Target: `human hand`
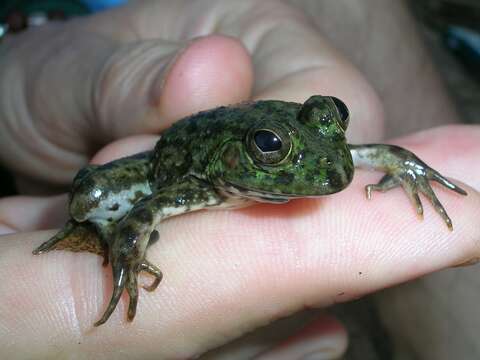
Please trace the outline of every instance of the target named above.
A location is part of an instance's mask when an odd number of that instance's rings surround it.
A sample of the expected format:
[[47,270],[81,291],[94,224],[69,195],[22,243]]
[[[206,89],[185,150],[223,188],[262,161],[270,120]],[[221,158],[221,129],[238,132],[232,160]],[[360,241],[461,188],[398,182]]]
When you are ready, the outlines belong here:
[[[318,92],[341,97],[349,107],[354,118],[349,135],[351,142],[377,139],[382,133],[382,111],[376,95],[362,76],[321,37],[298,10],[275,1],[269,2],[250,1],[240,5],[235,2],[203,1],[193,3],[181,2],[144,1],[86,18],[39,28],[5,39],[0,69],[0,118],[0,159],[19,176],[52,184],[67,185],[79,169],[104,145],[114,140],[135,134],[156,133],[182,117],[201,110],[251,99],[263,98],[301,101]],[[217,36],[198,38],[213,33],[232,36]]]
[[[20,334],[31,346],[16,342],[10,349],[50,355],[53,346],[98,356],[112,349],[140,358],[154,354],[168,358],[192,356],[219,345],[267,322],[308,306],[320,306],[344,300],[463,261],[478,252],[473,240],[479,235],[471,225],[478,216],[478,196],[471,188],[467,200],[450,195],[444,203],[454,219],[455,233],[448,234],[433,213],[422,225],[399,210],[378,223],[368,225],[369,220],[392,212],[391,204],[401,203],[403,194],[389,194],[384,213],[380,196],[374,206],[365,201],[360,186],[369,182],[363,174],[347,192],[317,201],[300,201],[281,207],[263,205],[247,210],[186,215],[162,224],[162,240],[149,250],[149,259],[161,266],[166,278],[157,293],[141,296],[138,315],[132,325],[124,324],[121,306],[106,326],[92,334],[91,325],[96,314],[100,314],[110,291],[95,281],[101,278],[100,260],[88,254],[53,253],[31,260],[31,266],[21,266],[31,250],[49,236],[50,232],[9,235],[1,240],[3,274],[18,274],[2,280],[2,293],[7,294],[0,310],[10,337],[1,337],[10,342]],[[25,142],[12,141],[22,156],[11,165],[20,174],[50,182],[64,183],[101,143],[135,133],[156,132],[180,117],[205,108],[255,98],[272,98],[300,101],[315,93],[336,95],[348,104],[354,119],[349,137],[355,141],[369,141],[381,135],[381,112],[376,96],[358,72],[325,43],[298,12],[274,2],[249,9],[262,15],[252,20],[248,6],[242,5],[242,15],[225,15],[225,2],[185,7],[157,2],[146,2],[66,24],[62,37],[77,39],[70,50],[61,55],[38,81],[40,89],[59,89],[47,99],[41,91],[29,91],[31,98],[25,103],[38,105],[31,120],[46,132],[24,152]],[[17,230],[28,231],[59,225],[63,200],[44,198],[4,199],[0,205],[1,219]],[[423,148],[410,147],[443,173],[455,176],[473,185],[476,177],[464,178],[473,160],[456,153],[461,162],[443,164],[445,159],[435,161],[435,143],[425,135]],[[118,141],[104,149],[93,160],[101,162],[151,147],[157,137],[137,136]],[[253,64],[242,45],[234,39],[217,36],[199,39],[188,45],[169,66],[165,54],[177,54],[171,44],[209,33],[212,29],[240,38],[252,54]],[[76,50],[85,60],[78,72],[66,73],[60,70]],[[176,226],[182,226],[186,237],[173,241]],[[439,129],[437,139],[448,139],[453,130]],[[464,206],[465,218],[456,220],[455,206]],[[22,320],[10,311],[12,302],[23,311]],[[412,258],[411,238],[422,237],[415,244],[416,256]],[[345,219],[357,219],[347,230],[342,228]],[[46,340],[41,334],[45,328],[54,329]],[[9,134],[9,139],[22,140],[23,134]],[[479,150],[473,141],[468,147],[473,153]],[[456,131],[472,135],[473,131],[460,128]],[[63,129],[61,138],[54,136],[57,128]],[[84,36],[87,30],[103,37]],[[426,256],[435,238],[436,249]],[[68,125],[60,120],[67,113]],[[152,40],[158,37],[165,38],[167,42]],[[35,319],[34,330],[28,319]],[[357,217],[361,207],[365,216]]]

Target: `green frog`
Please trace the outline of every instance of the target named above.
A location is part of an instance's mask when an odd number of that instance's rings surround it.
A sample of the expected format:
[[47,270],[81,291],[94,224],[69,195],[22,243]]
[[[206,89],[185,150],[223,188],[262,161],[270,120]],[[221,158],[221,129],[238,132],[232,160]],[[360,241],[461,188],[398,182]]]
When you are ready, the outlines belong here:
[[144,289],[152,292],[163,278],[160,269],[146,259],[146,249],[159,238],[158,226],[161,221],[172,216],[202,209],[229,209],[247,206],[258,202],[285,203],[292,199],[323,196],[341,191],[351,183],[355,167],[371,168],[386,173],[379,183],[366,185],[366,194],[370,199],[372,191],[385,191],[401,185],[421,217],[423,213],[419,192],[426,196],[451,230],[452,222],[428,182],[433,180],[462,195],[467,193],[428,166],[411,152],[398,146],[379,144],[355,145],[347,143],[345,134],[349,121],[349,112],[346,105],[338,98],[329,96],[312,96],[304,104],[270,100],[216,108],[187,117],[177,122],[163,133],[153,150],[113,161],[103,165],[90,165],[80,170],[73,181],[69,203],[70,219],[60,232],[35,250],[34,255],[54,249],[66,249],[76,251],[90,251],[104,256],[104,264],[111,262],[113,277],[113,293],[107,309],[95,326],[104,324],[113,312],[124,290],[130,295],[127,318],[130,322],[135,316],[138,298],[137,276],[143,271],[154,276],[154,281]]

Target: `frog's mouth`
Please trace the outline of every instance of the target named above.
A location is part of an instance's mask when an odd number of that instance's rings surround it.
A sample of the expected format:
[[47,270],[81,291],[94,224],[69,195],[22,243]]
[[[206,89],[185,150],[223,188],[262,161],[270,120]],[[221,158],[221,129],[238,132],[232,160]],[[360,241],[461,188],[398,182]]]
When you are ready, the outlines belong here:
[[264,190],[258,190],[244,187],[240,185],[229,182],[224,181],[221,188],[224,193],[231,196],[242,197],[250,199],[261,202],[276,203],[285,203],[292,199],[305,198],[309,197],[313,198],[319,196],[309,195],[278,193],[271,192]]

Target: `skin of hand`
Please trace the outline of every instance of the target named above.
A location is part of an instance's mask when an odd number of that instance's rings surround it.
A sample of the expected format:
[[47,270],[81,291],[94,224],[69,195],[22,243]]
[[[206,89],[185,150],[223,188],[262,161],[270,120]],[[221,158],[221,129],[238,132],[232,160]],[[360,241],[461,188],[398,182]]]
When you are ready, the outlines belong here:
[[[66,197],[15,197],[0,200],[0,219],[5,235],[0,238],[0,346],[11,356],[38,358],[81,353],[83,357],[110,358],[113,350],[126,358],[189,358],[222,345],[254,329],[307,307],[321,307],[344,301],[478,257],[480,198],[477,190],[461,183],[470,195],[466,199],[439,189],[439,197],[453,218],[455,230],[450,234],[427,203],[425,220],[420,224],[406,196],[398,189],[367,203],[362,186],[378,180],[379,175],[357,171],[353,185],[343,192],[317,200],[299,200],[286,205],[259,205],[245,210],[192,213],[162,223],[161,240],[149,249],[149,259],[160,266],[166,276],[156,293],[141,295],[137,317],[131,325],[124,322],[125,303],[121,303],[107,325],[93,330],[92,325],[107,303],[110,292],[110,272],[102,269],[100,257],[58,251],[33,258],[31,250],[55,232],[42,230],[60,226],[66,217]],[[46,183],[51,187],[65,185],[95,152],[92,162],[101,163],[151,147],[158,137],[153,135],[181,117],[211,107],[253,99],[275,99],[302,101],[312,94],[329,94],[341,98],[350,108],[352,120],[348,136],[351,142],[377,142],[383,135],[383,112],[377,95],[360,73],[333,48],[299,8],[277,1],[211,1],[185,2],[141,1],[122,8],[62,24],[53,24],[7,39],[0,49],[0,157],[25,184]],[[480,150],[480,128],[472,126],[450,126],[425,131],[394,142],[415,152],[439,171],[478,189],[480,169],[474,166]],[[333,319],[323,317],[286,342],[244,346],[237,357],[290,358],[330,348],[324,359],[338,357],[346,347],[345,332]],[[312,334],[331,343],[311,342]]]

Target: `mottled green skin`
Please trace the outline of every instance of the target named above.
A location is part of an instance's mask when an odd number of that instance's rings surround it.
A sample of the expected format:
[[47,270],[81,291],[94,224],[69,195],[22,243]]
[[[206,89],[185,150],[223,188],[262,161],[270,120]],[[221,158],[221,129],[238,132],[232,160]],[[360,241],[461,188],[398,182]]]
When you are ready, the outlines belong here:
[[[112,298],[104,315],[95,325],[103,324],[113,312],[123,291],[127,289],[130,299],[127,319],[132,320],[135,315],[138,296],[137,276],[140,271],[146,271],[155,277],[153,284],[145,289],[151,291],[156,288],[162,277],[161,271],[145,259],[146,247],[158,238],[158,225],[164,218],[204,208],[231,208],[248,205],[256,201],[284,202],[294,198],[327,195],[343,190],[352,180],[355,165],[373,168],[387,173],[378,185],[367,185],[368,196],[374,190],[384,191],[401,184],[417,207],[417,213],[422,211],[417,192],[424,192],[451,228],[451,221],[431,190],[428,180],[434,180],[461,194],[465,193],[425,164],[413,154],[404,149],[388,145],[348,145],[345,136],[348,120],[348,111],[341,101],[333,97],[313,96],[303,104],[278,101],[261,101],[205,111],[181,120],[165,131],[153,151],[114,161],[101,166],[89,166],[79,172],[73,183],[70,199],[70,214],[72,218],[58,234],[35,250],[37,254],[56,248],[91,251],[105,254],[105,263],[111,260],[114,285]],[[99,244],[81,246],[81,239],[69,240],[72,234],[89,234],[88,224],[94,225],[100,238]],[[260,133],[275,134],[277,143],[265,142]]]

